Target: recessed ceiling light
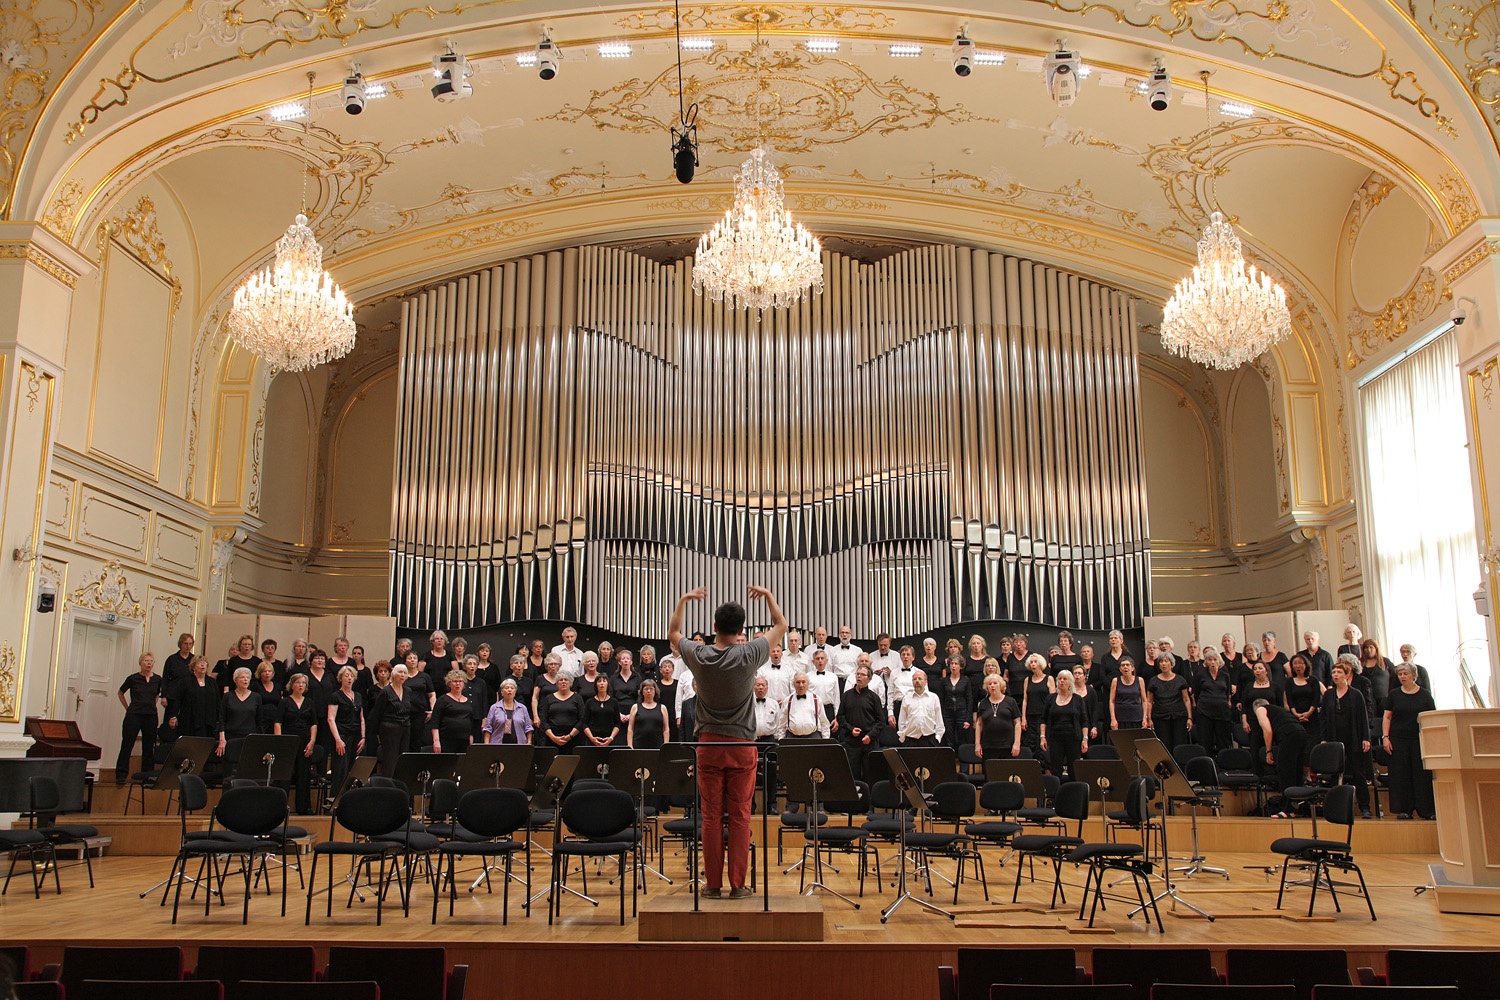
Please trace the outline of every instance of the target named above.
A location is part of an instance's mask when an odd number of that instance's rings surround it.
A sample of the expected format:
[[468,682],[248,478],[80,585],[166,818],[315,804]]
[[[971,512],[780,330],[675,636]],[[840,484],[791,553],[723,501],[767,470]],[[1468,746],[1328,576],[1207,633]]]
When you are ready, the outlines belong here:
[[603,58],[626,58],[632,54],[632,49],[630,44],[626,42],[606,42],[598,45],[598,55]]
[[712,38],[700,37],[691,37],[682,39],[681,46],[685,51],[710,51],[715,47],[715,43]]
[[1248,118],[1254,115],[1255,110],[1253,106],[1239,102],[1221,101],[1218,110],[1221,115],[1234,118]]
[[921,55],[922,49],[921,45],[913,43],[896,43],[889,46],[888,51],[890,56],[895,57],[916,57]]
[[518,67],[526,68],[533,67],[537,64],[538,58],[535,50],[519,53],[515,57],[515,62]]
[[306,117],[306,110],[303,104],[299,102],[292,102],[272,107],[269,114],[273,121],[287,121],[300,119]]
[[980,66],[988,66],[1003,65],[1006,60],[1006,53],[992,50],[976,50],[974,57],[974,64]]
[[807,41],[805,46],[808,52],[815,53],[835,53],[839,51],[840,45],[838,39],[822,38],[812,38]]
[[379,99],[388,96],[389,91],[384,83],[371,81],[366,81],[364,87],[364,95],[367,100]]

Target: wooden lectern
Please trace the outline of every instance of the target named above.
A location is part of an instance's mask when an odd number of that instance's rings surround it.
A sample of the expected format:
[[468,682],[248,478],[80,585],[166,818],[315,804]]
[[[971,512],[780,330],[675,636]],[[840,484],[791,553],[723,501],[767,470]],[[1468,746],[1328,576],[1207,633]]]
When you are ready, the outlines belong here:
[[1430,711],[1421,715],[1420,743],[1425,766],[1433,773],[1439,849],[1443,863],[1431,866],[1438,909],[1443,912],[1500,914],[1500,709]]

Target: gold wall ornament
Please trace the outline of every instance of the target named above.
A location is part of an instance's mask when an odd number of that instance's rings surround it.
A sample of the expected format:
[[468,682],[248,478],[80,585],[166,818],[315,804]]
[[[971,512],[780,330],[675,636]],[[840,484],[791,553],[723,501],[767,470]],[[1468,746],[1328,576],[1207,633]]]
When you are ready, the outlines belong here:
[[1345,239],[1352,248],[1359,232],[1375,209],[1396,189],[1396,184],[1376,172],[1372,172],[1362,185],[1355,191],[1346,224]]
[[1019,240],[1077,251],[1099,252],[1105,249],[1104,242],[1090,235],[1064,226],[1022,218],[987,218],[985,223],[995,229]]
[[1469,373],[1471,384],[1477,383],[1481,392],[1487,408],[1492,408],[1493,402],[1493,394],[1497,372],[1500,367],[1500,359],[1491,358],[1481,367],[1473,369]]
[[[761,5],[684,6],[680,11],[681,30],[693,32],[736,31],[759,23],[766,31],[829,34],[884,32],[894,27],[897,21],[889,13],[869,7],[833,5],[799,5],[770,7]],[[616,24],[623,32],[656,34],[673,31],[675,24],[672,10],[664,8],[636,11],[618,20]]]
[[135,205],[122,216],[112,218],[99,225],[96,239],[100,269],[104,267],[106,243],[112,239],[148,269],[160,275],[171,288],[172,314],[177,313],[183,294],[183,284],[173,272],[173,263],[168,254],[168,245],[160,229],[160,222],[154,202],[149,196],[142,196]]
[[1460,233],[1480,217],[1480,212],[1469,186],[1459,175],[1445,174],[1439,178],[1438,189],[1447,207],[1452,223],[1452,233]]
[[[781,51],[760,43],[747,51],[717,50],[683,62],[685,100],[699,105],[700,145],[729,155],[747,154],[759,145],[781,153],[802,153],[821,146],[845,143],[869,134],[886,136],[933,128],[938,123],[1001,122],[906,84],[899,76],[878,81],[852,62],[808,52],[801,44]],[[633,77],[605,90],[592,90],[585,106],[568,104],[540,121],[587,122],[600,129],[612,129],[634,134],[665,133],[674,120],[668,110],[677,106],[675,63],[648,81]]]
[[[177,623],[183,611],[189,611],[194,607],[194,603],[176,594],[157,594],[151,599],[153,607],[160,606],[165,623],[169,632],[175,634],[178,630]],[[190,620],[188,628],[193,628]]]
[[28,413],[33,413],[40,400],[40,395],[43,384],[43,378],[36,368],[27,367],[24,371],[27,381],[26,391],[27,407]]
[[17,653],[9,640],[0,641],[0,722],[16,723],[21,721],[19,709],[19,676],[17,670]]
[[542,224],[535,219],[505,219],[481,225],[467,227],[457,232],[442,236],[426,244],[424,249],[437,250],[464,250],[479,247],[498,246],[509,240],[534,230]]
[[139,621],[146,617],[146,610],[132,592],[125,568],[119,562],[111,560],[105,563],[99,573],[69,595],[69,600],[76,606],[98,611],[119,614]]
[[76,288],[78,274],[54,256],[32,241],[17,242],[0,242],[0,260],[23,260],[35,266],[70,289]]
[[1488,237],[1478,241],[1444,269],[1443,280],[1446,286],[1451,287],[1465,274],[1487,261],[1490,257],[1500,255],[1500,237]]
[[1372,314],[1356,308],[1349,316],[1347,324],[1348,346],[1344,366],[1351,371],[1381,347],[1404,336],[1414,323],[1420,322],[1433,314],[1445,302],[1452,300],[1452,292],[1431,268],[1423,265],[1405,291],[1389,300],[1380,312]]
[[12,218],[15,180],[49,95],[49,86],[65,76],[76,57],[116,15],[130,6],[126,0],[8,0],[0,9],[0,221]]
[[73,231],[77,209],[85,193],[82,185],[77,180],[69,180],[54,194],[42,216],[43,222],[55,235]]

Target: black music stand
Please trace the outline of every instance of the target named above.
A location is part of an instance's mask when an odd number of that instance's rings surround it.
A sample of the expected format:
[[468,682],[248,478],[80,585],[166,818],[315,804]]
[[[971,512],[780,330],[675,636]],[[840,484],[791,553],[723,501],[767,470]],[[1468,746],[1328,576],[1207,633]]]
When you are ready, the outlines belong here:
[[1125,801],[1131,775],[1124,760],[1099,760],[1079,759],[1072,763],[1074,779],[1088,784],[1092,790],[1097,790],[1105,836],[1108,840],[1108,802],[1121,803]]
[[462,757],[457,779],[464,791],[487,787],[524,789],[531,781],[536,749],[529,744],[477,744],[471,746]]
[[372,756],[357,756],[352,763],[335,797],[334,803],[336,808],[338,802],[348,790],[365,786],[373,775],[379,763],[378,757]]
[[575,779],[608,779],[610,756],[615,749],[611,746],[602,747],[590,745],[577,747],[574,752],[579,761],[575,775]]
[[[647,795],[662,795],[658,787],[657,775],[663,763],[660,750],[619,748],[610,753],[607,779],[616,788],[627,792],[635,799],[637,814],[637,835],[643,841],[646,824],[645,807]],[[645,892],[644,872],[650,872],[669,885],[674,881],[644,861],[650,852],[637,851],[637,864],[642,874],[640,880],[641,892]]]
[[947,746],[906,748],[898,746],[903,759],[912,775],[918,782],[923,794],[927,794],[938,785],[947,782],[964,780],[959,773],[956,749]]
[[[553,824],[555,839],[561,837],[560,803],[563,793],[573,780],[581,759],[575,755],[557,755],[553,759],[547,771],[539,780],[531,804],[532,810],[555,810]],[[597,906],[598,902],[565,884],[560,884],[560,888]],[[551,891],[550,881],[548,888],[536,893],[528,902],[528,907]],[[531,837],[531,831],[528,823],[527,837]],[[544,849],[544,853],[552,854]]]
[[[290,782],[294,773],[296,755],[300,753],[306,742],[302,737],[295,735],[282,735],[253,734],[246,736],[232,778],[248,778],[266,785]],[[264,768],[264,778],[258,773]]]
[[456,778],[462,754],[422,752],[407,752],[399,755],[394,777],[398,781],[403,782],[408,789],[419,788],[420,804],[416,814],[418,818],[425,815],[425,807],[432,780]]
[[[1120,751],[1122,759],[1138,777],[1151,776],[1157,780],[1164,802],[1169,798],[1196,799],[1196,793],[1162,742],[1147,730],[1116,731],[1110,738]],[[1205,911],[1181,898],[1172,883],[1172,872],[1167,841],[1167,824],[1164,819],[1161,827],[1162,853],[1162,878],[1166,889],[1151,899],[1151,905],[1163,898],[1170,898],[1174,906],[1180,903],[1211,922],[1216,919]],[[1144,909],[1138,906],[1129,916]]]
[[559,749],[555,746],[546,746],[538,745],[533,747],[533,756],[530,774],[527,779],[523,789],[529,795],[534,795],[540,788],[543,780],[548,773],[554,761],[561,755]]
[[821,882],[821,858],[818,835],[819,801],[853,802],[860,798],[846,751],[840,744],[827,741],[807,744],[781,744],[778,754],[778,768],[781,779],[787,786],[789,798],[810,802],[809,822],[805,834],[810,844],[804,844],[804,860],[809,845],[814,853],[815,879],[804,892],[809,895],[820,888],[859,909],[860,903]]
[[[919,817],[925,817],[930,810],[915,776],[903,758],[905,754],[913,752],[892,748],[881,752],[891,772],[893,782]],[[884,924],[903,902],[910,900],[931,911],[955,920],[956,915],[910,892],[908,887],[906,838],[909,824],[899,818],[899,869],[897,898],[882,913],[881,920]]]
[[[209,758],[217,748],[217,739],[213,737],[179,737],[174,743],[168,757],[156,773],[152,789],[168,791],[167,810],[169,814],[173,793],[180,790],[180,777],[185,774],[202,775]],[[178,880],[193,883],[196,888],[200,881],[186,877],[184,865],[183,870],[141,892],[139,898],[144,898],[159,888]],[[208,891],[217,893],[211,887],[211,878]]]

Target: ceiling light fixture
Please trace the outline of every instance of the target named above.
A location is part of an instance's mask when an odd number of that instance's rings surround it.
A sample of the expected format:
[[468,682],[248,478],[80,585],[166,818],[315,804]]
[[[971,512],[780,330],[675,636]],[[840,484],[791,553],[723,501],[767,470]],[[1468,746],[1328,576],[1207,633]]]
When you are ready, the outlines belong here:
[[[1232,370],[1262,354],[1292,331],[1285,293],[1281,286],[1244,259],[1241,240],[1216,207],[1197,246],[1198,262],[1190,274],[1180,282],[1165,307],[1161,331],[1162,343],[1170,352],[1213,368]],[[1206,163],[1210,178],[1209,203],[1217,206],[1213,146],[1213,130],[1208,91],[1209,72],[1202,71],[1209,145]]]
[[680,45],[683,50],[688,51],[709,51],[713,50],[716,44],[713,39],[704,37],[692,37],[681,40]]
[[[277,241],[273,265],[251,275],[236,291],[226,323],[229,335],[238,345],[263,360],[274,371],[301,371],[343,356],[354,347],[356,332],[351,303],[322,266],[322,250],[308,224],[306,187],[307,169],[303,169],[302,209],[284,235]],[[312,106],[313,73],[308,73],[308,108]],[[304,147],[307,139],[307,121],[303,119]]]
[[966,77],[971,74],[974,65],[975,43],[968,37],[962,28],[956,37],[952,47],[952,54],[953,66],[955,74],[961,77]]
[[979,66],[996,66],[1003,65],[1006,60],[1006,53],[993,50],[976,50],[973,57],[974,65]]
[[431,88],[432,96],[440,102],[446,103],[462,100],[471,96],[473,91],[470,79],[472,75],[472,67],[468,59],[457,52],[450,43],[445,52],[434,57],[433,62],[434,82]]
[[1082,75],[1079,53],[1065,49],[1063,39],[1058,39],[1056,50],[1044,57],[1043,62],[1044,77],[1049,94],[1054,102],[1061,107],[1071,106],[1078,97],[1079,80]]
[[811,53],[820,54],[826,54],[837,53],[840,48],[840,43],[837,39],[823,38],[810,38],[805,44],[806,50]]
[[1218,108],[1219,114],[1226,117],[1241,119],[1252,117],[1255,113],[1255,108],[1248,104],[1230,101],[1221,101]]
[[600,57],[605,58],[628,58],[632,53],[632,48],[629,42],[606,42],[598,45],[597,50]]
[[541,41],[537,45],[535,53],[539,79],[545,81],[553,80],[559,72],[562,55],[559,47],[552,41],[548,32],[544,30]]
[[[819,241],[794,219],[786,208],[782,179],[759,144],[740,168],[735,180],[735,201],[722,219],[700,239],[693,267],[693,288],[715,300],[727,301],[739,308],[763,309],[793,305],[811,291],[822,291],[824,271]],[[755,47],[759,90],[769,89],[764,77],[766,53],[760,38],[760,22],[757,18]],[[763,135],[762,109],[770,102],[755,101],[758,131]]]
[[921,56],[922,51],[922,45],[913,43],[895,43],[888,46],[888,52],[890,56],[900,58],[909,58]]
[[289,102],[270,108],[269,115],[273,121],[282,122],[303,119],[307,113],[304,105],[299,102]]

